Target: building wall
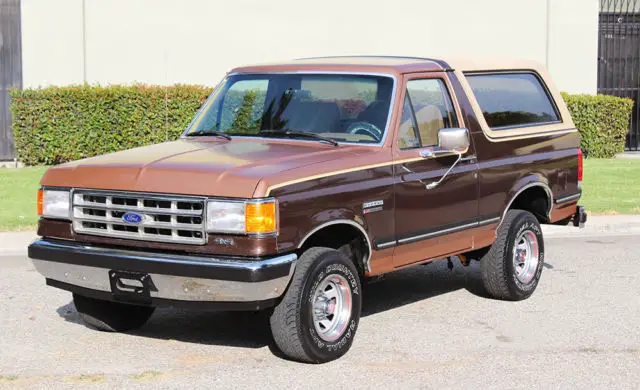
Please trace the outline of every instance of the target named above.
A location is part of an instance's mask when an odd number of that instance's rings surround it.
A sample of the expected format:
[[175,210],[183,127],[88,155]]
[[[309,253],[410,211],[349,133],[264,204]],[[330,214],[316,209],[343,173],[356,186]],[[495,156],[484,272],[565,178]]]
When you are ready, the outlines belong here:
[[599,2],[590,0],[550,0],[549,15],[549,37],[547,66],[558,87],[563,91],[574,93],[586,93],[595,94],[597,90],[597,72],[599,9]]
[[476,1],[454,0],[445,1],[395,0],[325,0],[321,2],[305,2],[297,0],[239,0],[227,1],[181,0],[22,0],[24,87],[81,83],[113,84],[139,82],[157,84],[194,83],[215,85],[230,68],[241,64],[263,62],[309,56],[367,54],[423,56],[505,56],[532,59],[547,65],[559,88],[569,92],[596,93],[597,59],[598,0],[490,0]]

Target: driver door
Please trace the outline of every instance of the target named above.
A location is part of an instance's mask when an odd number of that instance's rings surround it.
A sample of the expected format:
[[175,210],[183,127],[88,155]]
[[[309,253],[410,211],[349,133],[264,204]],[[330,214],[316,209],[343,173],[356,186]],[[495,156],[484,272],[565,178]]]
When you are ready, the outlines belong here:
[[405,88],[402,116],[393,146],[394,166],[395,218],[395,235],[394,268],[429,259],[443,257],[449,254],[472,248],[473,236],[467,229],[473,227],[478,218],[478,178],[475,151],[472,145],[441,183],[430,189],[426,186],[441,179],[457,160],[458,156],[423,157],[426,151],[434,150],[438,143],[438,130],[444,128],[465,127],[459,110],[451,97],[449,84],[444,73],[430,73],[409,76]]

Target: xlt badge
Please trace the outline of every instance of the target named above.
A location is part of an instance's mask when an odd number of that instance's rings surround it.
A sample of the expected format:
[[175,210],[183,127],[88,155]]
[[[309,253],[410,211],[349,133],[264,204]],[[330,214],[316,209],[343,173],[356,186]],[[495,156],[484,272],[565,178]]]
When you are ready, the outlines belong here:
[[362,204],[363,211],[364,215],[372,212],[380,211],[383,209],[384,201],[382,200],[376,200],[374,201],[366,202]]

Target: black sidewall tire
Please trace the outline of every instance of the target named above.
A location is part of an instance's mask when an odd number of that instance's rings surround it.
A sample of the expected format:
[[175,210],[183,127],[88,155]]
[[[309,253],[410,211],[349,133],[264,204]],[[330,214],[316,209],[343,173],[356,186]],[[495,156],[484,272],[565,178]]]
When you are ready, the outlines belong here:
[[144,325],[154,312],[155,308],[150,306],[140,306],[102,300],[87,297],[77,294],[73,294],[74,306],[86,324],[98,330],[108,332],[122,332],[137,329]]
[[[513,223],[508,236],[506,251],[504,254],[505,258],[505,268],[508,286],[512,293],[519,299],[524,299],[533,294],[540,280],[544,264],[544,243],[542,231],[538,221],[531,213],[522,213]],[[535,234],[537,241],[539,254],[538,255],[538,264],[534,276],[531,281],[525,284],[518,280],[513,260],[513,251],[517,238],[524,230],[530,230]]]
[[[302,346],[308,356],[313,360],[319,362],[325,362],[339,358],[349,350],[353,342],[360,318],[362,301],[361,295],[362,291],[359,276],[352,262],[342,254],[336,251],[330,251],[321,256],[313,266],[309,268],[300,301],[301,314],[300,319],[300,335],[303,341]],[[320,282],[330,274],[337,274],[343,276],[348,282],[351,289],[352,301],[351,315],[344,333],[336,340],[332,342],[326,342],[317,335],[313,322],[313,308],[312,302],[314,292]]]

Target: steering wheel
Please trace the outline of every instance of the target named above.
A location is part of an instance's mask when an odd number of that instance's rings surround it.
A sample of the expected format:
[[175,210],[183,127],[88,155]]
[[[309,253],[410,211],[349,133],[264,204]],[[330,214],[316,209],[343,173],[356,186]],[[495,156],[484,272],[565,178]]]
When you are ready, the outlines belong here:
[[370,136],[378,142],[382,137],[382,131],[376,126],[368,122],[362,121],[358,121],[351,124],[347,129],[347,133],[352,134],[357,134],[366,135]]

